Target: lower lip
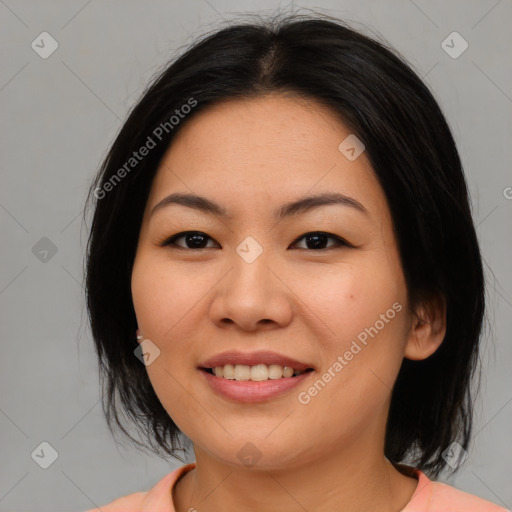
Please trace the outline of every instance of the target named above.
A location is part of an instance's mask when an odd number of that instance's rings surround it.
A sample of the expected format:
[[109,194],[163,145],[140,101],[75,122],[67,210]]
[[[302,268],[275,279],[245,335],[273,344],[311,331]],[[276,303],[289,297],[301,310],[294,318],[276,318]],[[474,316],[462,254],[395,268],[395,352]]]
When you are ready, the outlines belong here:
[[239,402],[243,402],[247,403],[268,401],[281,395],[301,384],[315,372],[313,371],[305,372],[295,377],[282,378],[278,379],[271,379],[263,381],[240,381],[221,378],[200,369],[200,373],[203,374],[211,388],[217,393],[229,399]]

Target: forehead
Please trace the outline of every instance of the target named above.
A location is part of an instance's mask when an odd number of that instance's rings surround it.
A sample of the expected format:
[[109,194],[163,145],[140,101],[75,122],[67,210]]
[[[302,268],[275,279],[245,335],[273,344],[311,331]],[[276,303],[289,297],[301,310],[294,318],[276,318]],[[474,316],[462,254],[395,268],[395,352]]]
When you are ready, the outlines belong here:
[[206,196],[225,206],[229,213],[239,213],[248,208],[261,215],[264,208],[272,211],[280,204],[312,193],[337,192],[352,196],[365,205],[369,212],[381,217],[387,207],[385,198],[364,152],[354,160],[349,160],[339,148],[340,143],[354,136],[332,110],[314,100],[273,94],[263,97],[225,101],[206,108],[187,121],[176,135],[162,160],[154,180],[148,202],[148,210],[168,194],[178,191]]

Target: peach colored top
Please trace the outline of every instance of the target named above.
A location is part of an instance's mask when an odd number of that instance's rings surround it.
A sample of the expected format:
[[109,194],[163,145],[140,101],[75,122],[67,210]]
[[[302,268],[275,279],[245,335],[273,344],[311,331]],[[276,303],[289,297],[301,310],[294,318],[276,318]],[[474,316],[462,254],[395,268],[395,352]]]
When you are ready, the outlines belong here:
[[[418,480],[417,488],[407,505],[401,512],[511,512],[506,509],[474,495],[464,492],[444,483],[432,481],[420,470],[412,468],[415,476]],[[99,508],[86,510],[86,512],[175,512],[172,497],[172,490],[179,478],[189,471],[195,468],[195,463],[191,463],[177,469],[163,477],[153,488],[146,492],[137,492],[117,499]]]

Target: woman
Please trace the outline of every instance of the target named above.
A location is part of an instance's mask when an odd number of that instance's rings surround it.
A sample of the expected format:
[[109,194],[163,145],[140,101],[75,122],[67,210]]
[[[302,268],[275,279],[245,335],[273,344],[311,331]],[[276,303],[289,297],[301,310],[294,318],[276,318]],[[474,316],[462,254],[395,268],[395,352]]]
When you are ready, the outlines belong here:
[[92,330],[104,379],[107,419],[125,430],[119,412],[128,413],[155,453],[175,456],[191,440],[196,461],[166,475],[149,492],[137,492],[101,507],[104,512],[131,511],[305,510],[310,511],[501,511],[502,507],[433,480],[444,468],[455,470],[465,457],[470,440],[473,397],[469,387],[476,365],[484,308],[484,277],[462,166],[451,132],[432,94],[403,60],[383,45],[329,17],[288,16],[280,20],[230,26],[199,40],[157,77],[127,119],[90,190],[96,201],[87,257],[87,297]]

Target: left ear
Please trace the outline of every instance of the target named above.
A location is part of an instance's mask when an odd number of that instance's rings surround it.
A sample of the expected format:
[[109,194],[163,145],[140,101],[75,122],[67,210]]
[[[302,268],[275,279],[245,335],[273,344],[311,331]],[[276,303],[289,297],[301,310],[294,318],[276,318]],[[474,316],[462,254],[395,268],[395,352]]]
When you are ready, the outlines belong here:
[[437,350],[443,341],[446,333],[446,301],[442,295],[436,294],[429,299],[423,302],[413,313],[414,318],[411,327],[405,350],[404,357],[413,360],[422,360],[427,358]]

